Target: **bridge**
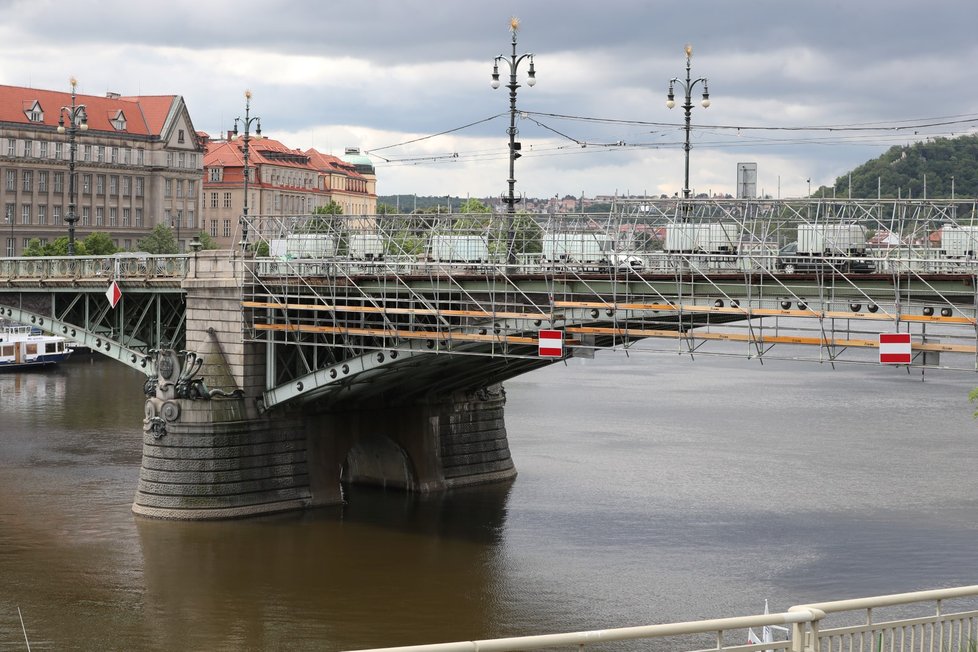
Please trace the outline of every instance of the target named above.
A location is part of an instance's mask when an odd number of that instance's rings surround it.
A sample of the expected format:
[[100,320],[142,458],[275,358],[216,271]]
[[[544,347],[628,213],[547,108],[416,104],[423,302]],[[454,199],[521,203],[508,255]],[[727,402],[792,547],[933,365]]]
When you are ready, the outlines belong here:
[[[60,334],[146,374],[142,467],[133,510],[150,517],[196,519],[237,517],[341,502],[343,482],[370,483],[422,492],[506,480],[516,475],[504,427],[505,380],[568,357],[615,349],[667,352],[692,356],[739,355],[760,361],[782,358],[831,364],[879,364],[880,333],[900,333],[908,337],[906,370],[978,371],[978,226],[975,200],[673,200],[622,201],[608,213],[575,215],[471,214],[346,216],[249,216],[248,227],[258,246],[234,251],[200,251],[178,257],[131,254],[97,258],[0,258],[0,316]],[[557,356],[541,355],[541,334],[557,348]],[[105,293],[114,281],[122,297],[113,308]]]

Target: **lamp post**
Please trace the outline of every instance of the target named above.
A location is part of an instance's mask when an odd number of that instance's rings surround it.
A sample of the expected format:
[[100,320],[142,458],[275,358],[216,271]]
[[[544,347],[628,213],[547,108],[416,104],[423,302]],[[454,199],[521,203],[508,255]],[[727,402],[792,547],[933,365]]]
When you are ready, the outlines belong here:
[[675,106],[674,85],[679,84],[684,91],[685,101],[682,107],[685,113],[685,140],[684,144],[685,160],[685,169],[683,195],[684,199],[688,199],[690,194],[689,181],[689,154],[690,150],[691,112],[693,106],[691,98],[692,90],[697,83],[701,83],[703,88],[701,105],[705,108],[710,106],[708,86],[706,78],[691,79],[691,66],[692,46],[687,44],[684,49],[686,56],[686,73],[685,80],[674,78],[670,79],[666,105],[670,110]]
[[491,87],[496,90],[500,85],[499,62],[503,62],[509,65],[509,83],[505,86],[509,89],[510,111],[510,122],[507,132],[509,136],[509,163],[508,196],[503,200],[507,204],[508,254],[508,262],[515,262],[514,241],[515,237],[514,226],[515,204],[519,201],[515,196],[515,160],[520,157],[521,143],[516,141],[517,130],[515,123],[517,90],[520,86],[517,82],[517,68],[524,59],[529,61],[527,85],[531,87],[536,83],[534,66],[532,53],[517,54],[517,34],[519,27],[519,19],[513,16],[510,20],[510,30],[512,34],[512,53],[508,57],[502,54],[495,57],[492,75]]
[[[76,134],[78,130],[84,131],[88,129],[86,109],[85,105],[76,105],[76,89],[77,81],[73,76],[70,80],[71,88],[71,106],[61,106],[57,131],[61,134],[67,133],[69,144],[69,198],[68,211],[64,221],[68,223],[68,256],[75,256],[75,224],[78,220],[75,203],[76,182],[75,178]],[[68,124],[67,129],[65,125],[66,117]]]
[[252,94],[250,90],[245,90],[246,106],[245,115],[243,119],[239,117],[235,119],[233,133],[234,137],[238,138],[238,122],[243,123],[244,130],[243,137],[243,159],[244,163],[243,170],[244,175],[243,182],[244,197],[243,202],[243,216],[241,220],[242,230],[242,237],[241,246],[243,251],[247,248],[248,232],[248,194],[249,172],[249,143],[252,137],[249,131],[251,123],[256,123],[255,139],[261,139],[261,129],[260,116],[250,116],[250,101]]

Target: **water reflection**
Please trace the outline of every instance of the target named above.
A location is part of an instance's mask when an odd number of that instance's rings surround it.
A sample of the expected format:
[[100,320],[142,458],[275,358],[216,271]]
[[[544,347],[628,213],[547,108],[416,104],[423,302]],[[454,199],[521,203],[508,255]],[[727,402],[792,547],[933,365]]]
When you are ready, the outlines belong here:
[[373,489],[352,489],[347,506],[245,521],[217,523],[174,523],[137,518],[136,523],[143,560],[146,608],[157,637],[165,638],[173,649],[321,649],[352,648],[484,636],[498,616],[493,609],[500,537],[505,524],[509,485],[453,491],[440,496],[416,497]]

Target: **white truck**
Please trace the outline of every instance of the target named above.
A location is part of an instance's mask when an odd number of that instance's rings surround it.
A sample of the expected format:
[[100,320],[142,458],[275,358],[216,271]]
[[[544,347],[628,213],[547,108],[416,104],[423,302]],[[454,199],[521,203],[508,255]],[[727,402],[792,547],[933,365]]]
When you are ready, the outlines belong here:
[[805,255],[824,255],[835,256],[866,255],[867,241],[865,228],[857,224],[803,224],[798,226],[798,253]]
[[570,233],[552,232],[544,234],[542,242],[542,258],[547,262],[558,262],[587,265],[605,265],[610,264],[614,248],[614,243],[611,237],[603,233]]
[[667,252],[682,253],[736,254],[740,242],[741,234],[741,227],[736,222],[711,222],[709,223],[681,223],[671,224],[666,227],[666,236],[663,249]]
[[354,260],[382,260],[385,252],[383,239],[379,235],[372,233],[351,233],[347,236],[348,250],[350,258]]
[[941,248],[948,258],[975,258],[978,253],[978,226],[952,226],[941,229]]
[[430,257],[433,262],[480,263],[489,262],[489,253],[487,240],[481,236],[439,235],[432,235],[430,241]]
[[298,258],[315,259],[321,259],[334,256],[336,252],[336,238],[331,236],[316,234],[290,234],[286,238],[269,240],[269,255],[276,258],[294,259]]

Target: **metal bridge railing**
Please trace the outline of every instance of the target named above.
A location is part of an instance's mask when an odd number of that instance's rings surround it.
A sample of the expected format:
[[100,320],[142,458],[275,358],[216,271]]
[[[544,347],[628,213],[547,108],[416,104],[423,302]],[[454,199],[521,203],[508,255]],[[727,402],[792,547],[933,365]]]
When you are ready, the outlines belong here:
[[[685,622],[515,637],[370,649],[362,652],[511,652],[534,649],[598,649],[612,642],[641,641],[634,649],[663,649],[693,652],[721,651],[750,652],[770,651],[821,652],[972,652],[978,643],[978,586],[968,586],[794,606],[788,612]],[[766,627],[790,625],[788,638],[756,635]]]
[[106,256],[44,257],[28,257],[0,258],[0,282],[7,282],[110,279],[182,279],[188,274],[188,255],[157,255],[137,253],[122,253]]

